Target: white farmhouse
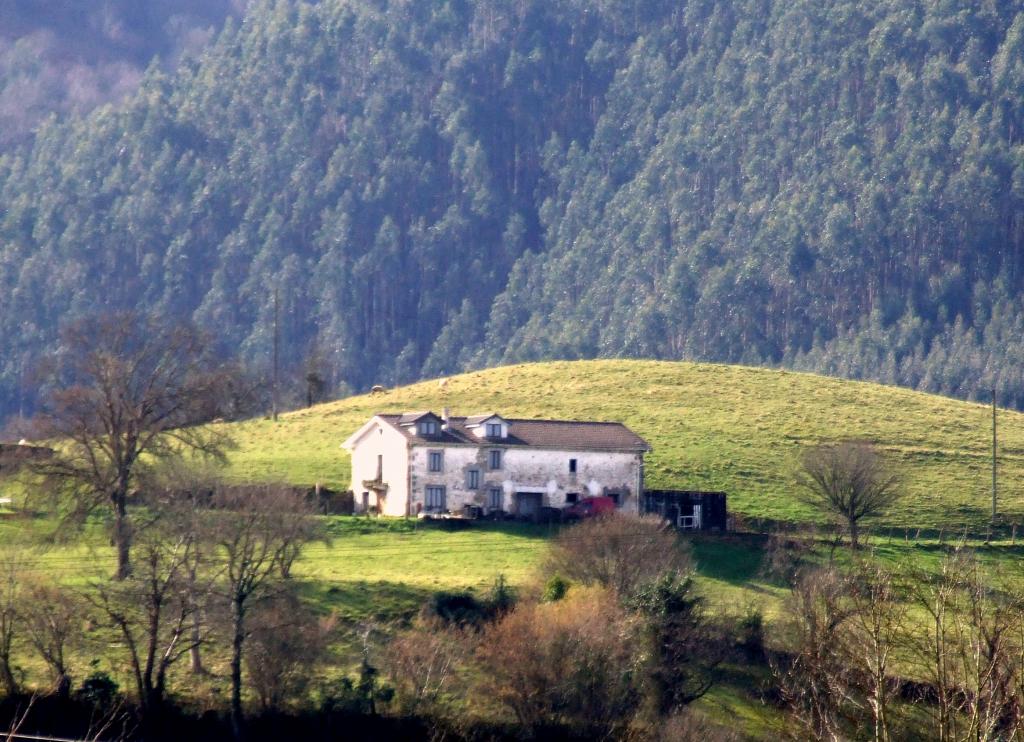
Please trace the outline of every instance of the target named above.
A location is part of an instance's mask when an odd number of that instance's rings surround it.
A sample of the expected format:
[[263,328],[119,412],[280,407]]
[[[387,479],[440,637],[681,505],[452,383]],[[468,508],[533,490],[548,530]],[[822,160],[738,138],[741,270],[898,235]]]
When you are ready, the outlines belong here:
[[501,511],[527,517],[535,515],[541,507],[561,507],[589,495],[611,496],[623,510],[638,512],[644,477],[643,454],[651,449],[648,443],[620,423],[524,419],[506,419],[494,413],[464,417],[439,416],[430,411],[399,414],[376,414],[341,445],[352,454],[352,488],[357,513],[376,508],[381,514],[397,516],[460,511],[464,506],[479,506],[486,512]]

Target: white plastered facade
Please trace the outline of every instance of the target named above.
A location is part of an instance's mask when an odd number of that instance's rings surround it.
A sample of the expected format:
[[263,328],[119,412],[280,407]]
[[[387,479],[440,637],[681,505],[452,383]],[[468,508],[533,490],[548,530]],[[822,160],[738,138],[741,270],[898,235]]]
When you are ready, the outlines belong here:
[[[575,497],[604,495],[613,496],[623,511],[638,512],[643,485],[643,453],[635,450],[620,451],[505,445],[484,439],[477,445],[462,443],[425,443],[411,438],[384,420],[374,417],[342,445],[351,452],[352,470],[351,485],[357,513],[368,508],[389,516],[415,515],[429,508],[427,498],[428,488],[443,488],[443,511],[458,512],[466,505],[481,506],[485,512],[495,509],[495,496],[500,489],[500,511],[524,516],[537,507],[564,507]],[[430,471],[430,452],[441,453],[441,471]],[[500,451],[501,465],[499,469],[491,469],[491,451]],[[478,472],[474,489],[471,469]]]

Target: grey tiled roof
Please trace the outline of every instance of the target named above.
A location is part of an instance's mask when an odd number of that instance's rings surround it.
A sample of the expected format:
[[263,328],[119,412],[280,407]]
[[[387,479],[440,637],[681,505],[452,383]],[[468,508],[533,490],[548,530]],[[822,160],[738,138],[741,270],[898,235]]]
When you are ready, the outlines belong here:
[[486,420],[499,416],[492,412],[492,413],[479,414],[463,418],[463,426],[470,426],[477,425]]
[[402,432],[412,441],[425,444],[470,444],[474,445],[531,446],[572,450],[647,451],[651,448],[647,442],[621,423],[607,422],[525,419],[515,419],[503,418],[509,423],[509,436],[503,439],[481,438],[466,428],[467,421],[484,419],[493,416],[449,417],[447,429],[443,429],[435,436],[417,435],[415,425],[402,425],[421,417],[423,412],[415,415],[379,413],[378,416]]
[[417,411],[415,412],[408,412],[404,413],[399,416],[399,424],[407,424],[415,422],[425,417],[434,414],[429,411]]

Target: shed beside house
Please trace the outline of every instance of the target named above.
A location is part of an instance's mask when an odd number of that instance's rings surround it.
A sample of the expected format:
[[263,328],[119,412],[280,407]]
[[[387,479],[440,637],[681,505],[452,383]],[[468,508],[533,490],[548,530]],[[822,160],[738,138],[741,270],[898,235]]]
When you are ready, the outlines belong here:
[[642,500],[642,512],[658,514],[681,530],[726,531],[728,522],[727,515],[726,496],[725,492],[704,491],[645,490]]

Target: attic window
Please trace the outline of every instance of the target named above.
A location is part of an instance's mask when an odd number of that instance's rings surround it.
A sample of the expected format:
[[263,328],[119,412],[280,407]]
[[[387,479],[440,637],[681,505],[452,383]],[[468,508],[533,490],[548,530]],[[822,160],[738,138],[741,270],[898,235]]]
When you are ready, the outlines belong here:
[[419,431],[420,435],[431,436],[437,434],[437,425],[436,421],[430,420],[419,423]]
[[487,437],[494,438],[502,438],[502,427],[501,423],[487,423],[486,428],[486,433]]

